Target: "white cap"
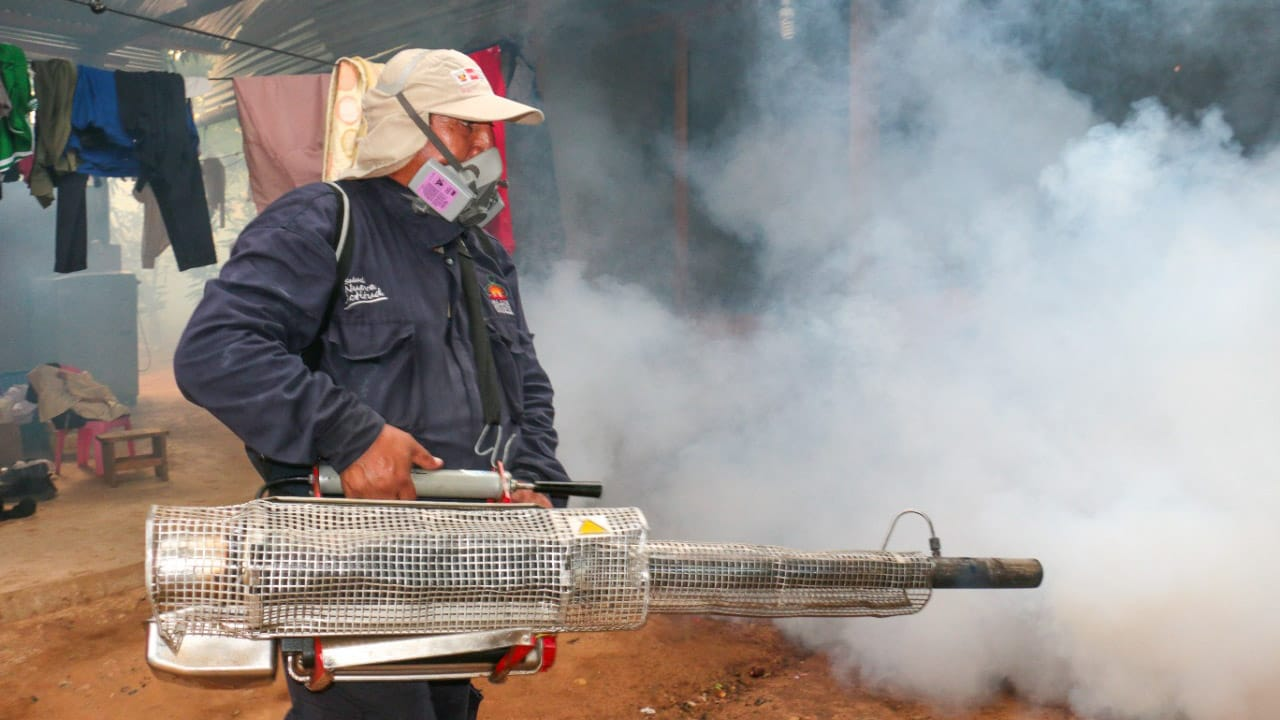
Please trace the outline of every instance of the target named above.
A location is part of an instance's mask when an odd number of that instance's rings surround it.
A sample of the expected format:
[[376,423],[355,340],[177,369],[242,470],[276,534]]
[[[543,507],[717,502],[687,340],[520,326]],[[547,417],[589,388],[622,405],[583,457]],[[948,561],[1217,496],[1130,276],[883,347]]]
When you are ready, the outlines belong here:
[[354,164],[341,174],[341,178],[368,178],[388,175],[407,164],[427,140],[396,98],[402,92],[410,105],[426,119],[432,113],[478,122],[510,121],[522,124],[539,124],[545,118],[540,110],[496,95],[478,65],[469,56],[454,50],[409,49],[398,52],[384,67],[377,84],[364,93],[362,105],[368,132],[358,142]]

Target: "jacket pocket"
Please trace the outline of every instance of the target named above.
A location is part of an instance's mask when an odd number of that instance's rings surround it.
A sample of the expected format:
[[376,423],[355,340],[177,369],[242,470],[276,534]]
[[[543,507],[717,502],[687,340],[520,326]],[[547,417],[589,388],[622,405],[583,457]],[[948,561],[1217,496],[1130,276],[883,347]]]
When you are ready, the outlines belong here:
[[413,342],[415,330],[411,323],[394,321],[373,323],[335,323],[325,332],[325,353],[322,367],[334,380],[336,384],[351,392],[383,415],[399,415],[404,408],[395,407],[413,394],[407,390],[415,384],[417,362]]
[[374,361],[391,354],[414,335],[414,326],[407,322],[377,322],[375,323],[334,323],[326,332],[326,339],[329,349],[349,361]]

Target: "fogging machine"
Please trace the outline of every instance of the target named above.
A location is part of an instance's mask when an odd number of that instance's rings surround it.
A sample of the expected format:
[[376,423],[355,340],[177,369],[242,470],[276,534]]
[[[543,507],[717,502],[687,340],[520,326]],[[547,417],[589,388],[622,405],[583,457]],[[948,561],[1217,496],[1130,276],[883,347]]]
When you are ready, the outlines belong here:
[[[1035,588],[1042,582],[1042,566],[1034,559],[943,557],[935,535],[931,553],[876,551],[803,551],[765,545],[650,541],[645,516],[636,508],[549,509],[509,503],[446,503],[305,498],[270,498],[224,507],[152,507],[146,524],[146,582],[153,615],[149,624],[147,662],[161,678],[208,687],[243,687],[273,682],[280,656],[290,676],[317,691],[335,681],[451,679],[484,676],[493,681],[550,669],[555,658],[555,633],[638,629],[653,613],[704,614],[761,617],[846,616],[886,617],[919,613],[937,588]],[[414,479],[420,494],[438,497],[475,497],[459,490],[456,472],[433,486],[432,473],[417,472]],[[494,497],[510,492],[508,479],[482,478]],[[582,485],[583,493],[599,495],[598,486]],[[575,487],[557,487],[554,491],[573,495]]]

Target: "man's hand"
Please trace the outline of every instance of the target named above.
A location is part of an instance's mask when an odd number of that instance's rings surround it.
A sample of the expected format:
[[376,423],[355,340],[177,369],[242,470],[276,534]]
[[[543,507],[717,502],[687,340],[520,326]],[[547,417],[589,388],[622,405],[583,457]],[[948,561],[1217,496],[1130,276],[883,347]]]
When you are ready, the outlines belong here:
[[514,503],[527,503],[534,504],[542,508],[551,509],[553,506],[550,500],[546,495],[527,489],[520,489],[511,493],[511,501]]
[[350,498],[414,500],[417,496],[409,473],[414,466],[428,470],[439,469],[443,464],[410,435],[399,428],[386,424],[370,447],[351,465],[340,473],[344,496]]

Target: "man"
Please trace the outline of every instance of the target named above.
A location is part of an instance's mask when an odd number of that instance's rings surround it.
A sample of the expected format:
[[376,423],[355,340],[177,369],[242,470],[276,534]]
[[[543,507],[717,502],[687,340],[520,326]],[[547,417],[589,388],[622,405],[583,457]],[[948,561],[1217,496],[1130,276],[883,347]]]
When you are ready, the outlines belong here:
[[[338,279],[342,198],[327,184],[304,185],[280,198],[244,229],[218,279],[210,281],[175,354],[175,376],[185,396],[212,412],[244,441],[268,478],[288,477],[317,462],[337,468],[347,498],[414,499],[410,468],[486,469],[502,458],[514,478],[567,481],[556,455],[551,386],[535,355],[510,256],[475,227],[494,211],[493,122],[536,124],[544,118],[537,109],[496,96],[476,64],[464,54],[447,50],[404,50],[393,57],[362,102],[369,129],[341,186],[350,200],[349,267]],[[443,720],[474,717],[480,695],[467,683],[340,683],[315,694],[290,680],[291,718],[421,718]],[[551,506],[547,497],[524,490],[512,500]],[[495,372],[483,370],[490,354],[500,389],[484,392],[481,387]],[[463,178],[463,193],[439,195],[447,180]],[[460,209],[447,203],[470,192],[479,198]],[[477,323],[468,307],[482,309]],[[484,338],[492,353],[471,338]]]

